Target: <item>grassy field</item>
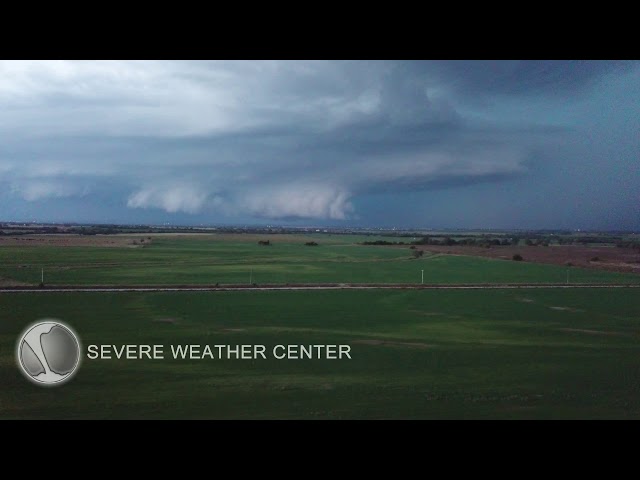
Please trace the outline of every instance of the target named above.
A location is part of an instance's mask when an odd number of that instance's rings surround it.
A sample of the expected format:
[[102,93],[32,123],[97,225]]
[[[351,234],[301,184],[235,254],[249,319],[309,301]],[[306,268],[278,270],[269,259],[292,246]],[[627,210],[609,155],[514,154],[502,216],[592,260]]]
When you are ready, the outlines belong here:
[[[573,290],[407,291],[359,291],[120,293],[0,294],[0,418],[547,418],[640,418],[640,297],[634,289]],[[56,317],[70,324],[80,334],[83,344],[267,344],[309,344],[346,343],[352,346],[352,360],[89,360],[85,358],[76,377],[65,386],[49,389],[36,387],[24,379],[14,363],[16,337],[27,324],[44,317]]]
[[[188,284],[269,283],[419,283],[423,269],[425,283],[439,283],[566,282],[568,269],[563,266],[538,264],[453,255],[427,255],[415,260],[409,247],[365,246],[356,244],[370,237],[313,235],[267,236],[245,235],[202,235],[198,236],[154,236],[150,245],[140,246],[105,247],[95,246],[1,246],[0,251],[0,279],[38,284],[42,267],[45,271],[45,283],[49,285],[64,284]],[[610,272],[592,269],[571,268],[569,282],[602,283],[640,283],[640,275]],[[259,246],[256,241],[267,237],[274,243],[270,246]],[[305,246],[304,241],[316,240],[320,245],[316,247]],[[139,241],[142,237],[130,237]]]

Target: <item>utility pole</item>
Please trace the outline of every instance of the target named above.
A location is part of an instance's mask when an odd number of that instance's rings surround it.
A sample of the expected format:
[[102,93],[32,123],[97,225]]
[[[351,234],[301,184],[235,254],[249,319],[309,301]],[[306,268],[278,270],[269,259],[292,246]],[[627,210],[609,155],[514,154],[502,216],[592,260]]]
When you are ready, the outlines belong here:
[[252,284],[252,269],[251,267],[250,274],[250,284]]
[[44,284],[44,268],[42,268],[41,271],[41,283]]
[[424,284],[424,269],[421,270],[422,276],[421,283]]

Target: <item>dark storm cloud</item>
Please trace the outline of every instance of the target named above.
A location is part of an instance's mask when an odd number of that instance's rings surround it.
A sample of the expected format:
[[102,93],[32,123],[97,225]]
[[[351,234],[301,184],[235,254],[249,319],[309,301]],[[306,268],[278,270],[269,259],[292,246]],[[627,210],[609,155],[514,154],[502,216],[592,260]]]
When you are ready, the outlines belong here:
[[430,65],[421,67],[427,70],[433,68],[440,81],[449,84],[460,93],[473,95],[502,94],[516,95],[523,94],[567,94],[574,95],[584,88],[591,86],[600,79],[602,75],[626,70],[633,67],[633,62],[623,61],[546,61],[542,60],[522,61],[503,61],[437,61]]
[[[80,208],[103,216],[108,203],[109,218],[140,218],[140,212],[167,212],[172,219],[216,221],[257,218],[338,220],[367,218],[369,208],[376,208],[375,218],[384,217],[385,207],[356,201],[359,197],[386,192],[400,199],[409,192],[455,191],[473,204],[474,185],[510,185],[525,180],[532,198],[551,181],[550,170],[574,161],[584,147],[586,126],[594,114],[583,107],[608,101],[593,94],[609,87],[613,100],[638,87],[637,63],[623,62],[128,62],[5,62],[0,65],[0,185],[1,212],[32,212],[31,204],[40,204],[42,213],[76,199]],[[568,191],[577,182],[566,178]],[[366,205],[358,212],[353,202]],[[598,129],[607,138],[607,126]]]

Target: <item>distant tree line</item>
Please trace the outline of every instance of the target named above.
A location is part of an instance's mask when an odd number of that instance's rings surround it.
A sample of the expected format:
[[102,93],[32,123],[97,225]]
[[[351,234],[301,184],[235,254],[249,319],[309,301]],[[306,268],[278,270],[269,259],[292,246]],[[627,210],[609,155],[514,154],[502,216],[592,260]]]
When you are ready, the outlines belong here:
[[450,246],[477,246],[481,247],[504,246],[517,246],[523,244],[527,246],[537,246],[548,247],[553,244],[560,245],[575,245],[602,244],[615,245],[619,247],[640,249],[640,240],[622,240],[621,237],[607,236],[585,236],[563,237],[552,235],[548,236],[540,235],[522,238],[518,236],[508,237],[490,237],[485,235],[463,237],[459,236],[447,236],[443,237],[435,236],[424,236],[420,239],[409,242],[384,240],[365,241],[360,244],[365,245],[427,245]]
[[550,245],[550,241],[545,239],[539,238],[535,239],[526,239],[525,241],[525,245],[530,246],[543,246],[547,247]]
[[365,241],[360,244],[365,245],[405,245],[406,243],[402,241],[391,241],[381,240],[377,240],[375,241]]
[[483,246],[517,245],[520,239],[514,239],[506,238],[500,239],[496,238],[476,237],[471,237],[461,238],[457,240],[449,236],[441,238],[425,236],[418,240],[410,243],[414,245],[440,245],[451,246],[460,245]]
[[36,234],[51,234],[68,233],[63,231],[57,227],[44,227],[42,228],[34,229],[18,230],[8,229],[9,231],[0,230],[0,235],[14,236],[19,235]]

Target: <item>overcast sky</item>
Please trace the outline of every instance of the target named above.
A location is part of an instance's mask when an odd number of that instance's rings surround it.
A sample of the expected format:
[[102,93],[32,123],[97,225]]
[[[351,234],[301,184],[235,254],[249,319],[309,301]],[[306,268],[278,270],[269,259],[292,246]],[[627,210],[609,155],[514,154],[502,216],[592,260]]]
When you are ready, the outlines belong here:
[[640,229],[640,62],[529,61],[451,62],[291,61],[0,61],[0,221],[72,221],[106,223],[243,224],[353,225],[398,227]]

